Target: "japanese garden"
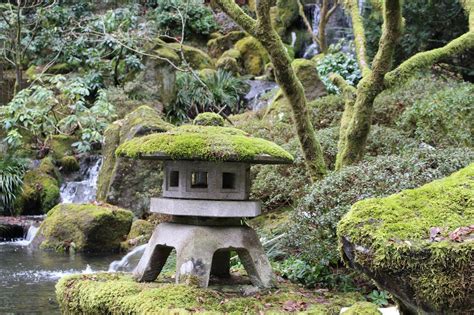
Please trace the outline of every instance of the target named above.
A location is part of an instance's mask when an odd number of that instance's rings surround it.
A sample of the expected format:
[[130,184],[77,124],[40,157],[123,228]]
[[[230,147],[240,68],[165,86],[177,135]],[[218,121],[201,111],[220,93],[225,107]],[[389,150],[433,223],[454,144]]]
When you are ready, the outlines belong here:
[[346,314],[474,314],[474,0],[115,0],[93,1],[67,0],[0,0],[0,314]]

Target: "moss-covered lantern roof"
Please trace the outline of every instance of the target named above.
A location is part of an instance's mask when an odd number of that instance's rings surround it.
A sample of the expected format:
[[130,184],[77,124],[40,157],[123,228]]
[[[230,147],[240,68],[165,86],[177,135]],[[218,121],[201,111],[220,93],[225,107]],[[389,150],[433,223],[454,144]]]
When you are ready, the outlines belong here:
[[151,134],[143,137],[133,139],[125,142],[117,148],[116,155],[125,157],[145,159],[168,160],[190,160],[211,161],[242,162],[266,164],[279,164],[292,163],[293,159],[292,155],[276,144],[272,142],[259,138],[254,137],[241,130],[234,128],[218,126],[184,125],[172,129],[164,133]]

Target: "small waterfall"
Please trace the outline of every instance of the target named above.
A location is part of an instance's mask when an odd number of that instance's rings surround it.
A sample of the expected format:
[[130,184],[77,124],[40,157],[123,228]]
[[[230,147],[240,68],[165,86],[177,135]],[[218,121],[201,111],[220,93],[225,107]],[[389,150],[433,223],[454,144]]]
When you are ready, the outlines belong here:
[[296,33],[295,32],[291,32],[291,37],[292,39],[291,43],[291,47],[293,47],[294,48],[296,43],[297,37]]
[[[317,35],[319,31],[320,13],[321,9],[319,5],[315,4],[313,7],[313,10],[311,14],[312,22],[312,26],[313,34]],[[303,58],[308,59],[315,55],[319,52],[318,47],[313,41],[305,50],[304,55],[303,53]]]
[[4,242],[0,243],[0,244],[5,245],[11,245],[26,246],[30,245],[30,244],[36,235],[39,229],[39,226],[32,224],[28,229],[25,238],[9,242]]
[[130,264],[130,260],[132,257],[145,251],[147,244],[145,244],[137,247],[128,253],[120,260],[113,261],[109,266],[108,272],[115,272],[126,269]]
[[60,191],[60,198],[62,203],[87,203],[95,200],[97,187],[97,181],[99,172],[102,162],[102,158],[98,158],[87,170],[82,181],[69,181],[62,184]]

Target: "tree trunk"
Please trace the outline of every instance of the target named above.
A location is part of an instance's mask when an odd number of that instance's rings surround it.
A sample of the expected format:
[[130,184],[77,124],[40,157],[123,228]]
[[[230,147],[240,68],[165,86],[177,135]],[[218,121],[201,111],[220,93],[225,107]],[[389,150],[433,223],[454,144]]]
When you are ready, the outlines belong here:
[[322,150],[319,142],[316,138],[314,128],[311,122],[304,90],[291,65],[286,49],[277,33],[273,30],[259,34],[258,38],[268,52],[274,68],[276,80],[288,101],[292,109],[293,121],[306,163],[308,169],[313,180],[322,179],[327,172]]

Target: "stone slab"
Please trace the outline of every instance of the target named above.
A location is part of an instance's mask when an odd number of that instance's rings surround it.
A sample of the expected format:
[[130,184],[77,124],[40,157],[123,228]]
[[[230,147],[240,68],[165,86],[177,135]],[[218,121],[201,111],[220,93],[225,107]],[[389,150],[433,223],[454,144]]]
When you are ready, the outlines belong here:
[[162,198],[151,198],[151,203],[150,208],[151,212],[179,216],[191,216],[214,217],[219,217],[223,218],[228,217],[255,217],[261,214],[261,201],[240,201],[218,200],[206,200],[184,199]]

